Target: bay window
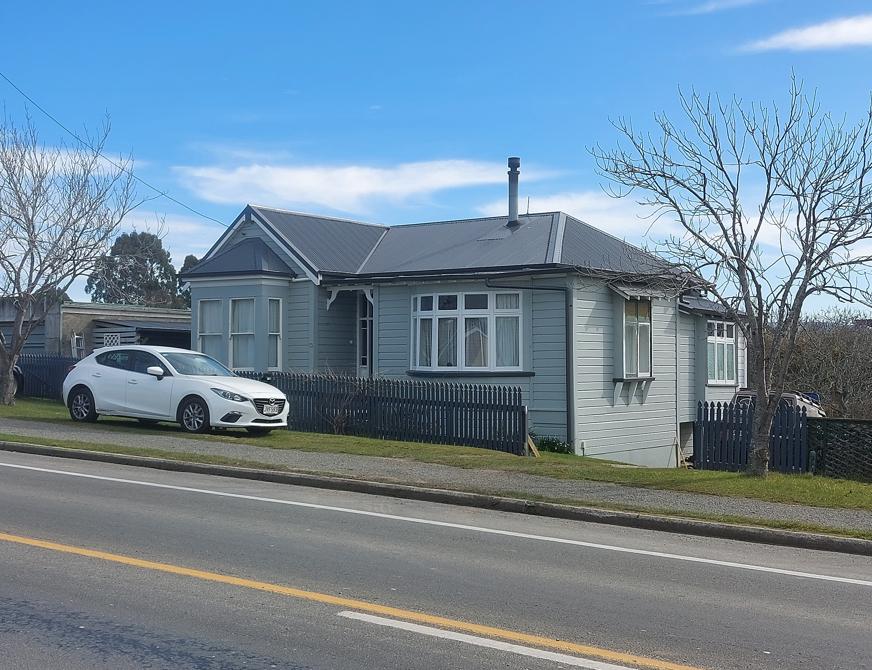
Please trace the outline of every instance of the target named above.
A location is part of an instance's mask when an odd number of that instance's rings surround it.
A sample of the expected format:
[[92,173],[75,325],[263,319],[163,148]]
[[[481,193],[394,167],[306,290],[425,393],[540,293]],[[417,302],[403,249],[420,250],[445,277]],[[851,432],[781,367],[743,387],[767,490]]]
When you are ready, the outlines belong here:
[[650,377],[652,373],[651,322],[651,301],[647,299],[627,299],[624,304],[624,332],[623,343],[624,365],[624,378]]
[[519,370],[521,366],[521,302],[519,293],[482,292],[450,293],[414,296],[412,302],[412,369],[443,371],[480,371]]
[[735,324],[722,321],[707,321],[707,375],[709,384],[716,384],[735,385],[737,381],[736,368],[736,341]]

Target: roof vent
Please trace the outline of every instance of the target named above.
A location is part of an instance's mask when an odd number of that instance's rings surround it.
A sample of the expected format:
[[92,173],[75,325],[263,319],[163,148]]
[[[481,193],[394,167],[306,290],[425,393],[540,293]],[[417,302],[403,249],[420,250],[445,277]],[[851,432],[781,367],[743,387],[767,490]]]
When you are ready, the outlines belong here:
[[508,157],[508,164],[509,169],[508,173],[509,179],[508,204],[508,218],[507,227],[515,227],[519,225],[518,214],[518,188],[520,169],[520,157]]

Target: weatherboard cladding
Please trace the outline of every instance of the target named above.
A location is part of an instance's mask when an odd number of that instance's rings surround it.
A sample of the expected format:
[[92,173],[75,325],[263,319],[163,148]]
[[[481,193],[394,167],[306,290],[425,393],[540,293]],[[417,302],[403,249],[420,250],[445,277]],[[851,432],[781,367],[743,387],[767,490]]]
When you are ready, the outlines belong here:
[[129,328],[138,331],[166,331],[189,332],[191,328],[190,320],[185,322],[173,321],[152,321],[130,320],[95,319],[93,324],[103,326],[119,326],[125,328]]

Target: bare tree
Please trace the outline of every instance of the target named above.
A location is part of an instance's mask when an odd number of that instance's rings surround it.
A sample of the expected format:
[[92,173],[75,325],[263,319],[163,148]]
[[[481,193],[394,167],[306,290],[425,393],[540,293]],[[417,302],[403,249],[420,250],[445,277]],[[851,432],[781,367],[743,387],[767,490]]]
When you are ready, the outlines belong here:
[[872,329],[868,324],[868,315],[854,310],[843,308],[831,308],[802,318],[787,376],[787,387],[794,390],[820,392],[822,403],[829,416],[867,419],[872,418],[872,359],[869,354],[872,349]]
[[680,124],[661,114],[655,117],[656,132],[640,132],[623,118],[614,124],[622,139],[616,149],[597,147],[592,151],[601,172],[613,182],[612,194],[619,198],[637,192],[639,204],[650,208],[651,216],[672,219],[679,230],[658,246],[662,254],[704,278],[712,294],[738,326],[748,342],[749,376],[758,398],[749,471],[763,476],[768,472],[770,427],[785,382],[806,298],[825,293],[839,300],[870,304],[870,269],[872,233],[872,104],[860,122],[850,123],[822,112],[815,96],[808,96],[794,80],[786,107],[750,104],[692,93],[679,95],[683,113]]
[[8,117],[0,120],[0,300],[15,307],[10,340],[0,335],[0,404],[14,403],[14,380],[12,372],[26,340],[77,278],[89,274],[97,260],[106,252],[108,243],[126,214],[137,205],[129,160],[107,161],[102,154],[109,132],[108,121],[95,137],[87,139],[87,147],[46,146],[40,140],[34,125],[29,116],[23,126],[16,126]]

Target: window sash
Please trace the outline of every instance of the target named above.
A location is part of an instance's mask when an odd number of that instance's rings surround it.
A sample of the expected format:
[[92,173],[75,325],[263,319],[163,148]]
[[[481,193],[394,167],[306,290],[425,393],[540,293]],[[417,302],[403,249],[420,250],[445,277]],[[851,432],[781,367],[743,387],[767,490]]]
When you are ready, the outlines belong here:
[[411,298],[411,365],[413,369],[474,371],[480,372],[521,370],[522,326],[521,292],[493,292],[475,291],[416,295]]
[[281,299],[275,298],[270,298],[268,301],[268,320],[269,334],[274,335],[281,335]]
[[624,336],[623,340],[624,376],[628,378],[652,376],[653,365],[652,326],[652,308],[650,300],[641,300],[631,299],[624,302]]
[[277,370],[281,369],[282,333],[282,300],[278,298],[268,298],[267,304],[268,308],[268,335],[267,368],[270,370]]
[[203,336],[210,335],[219,335],[223,334],[223,330],[221,322],[221,299],[203,299],[198,301],[198,334]]
[[480,317],[466,317],[464,321],[464,363],[466,367],[487,368],[488,364],[488,351],[489,347],[488,336],[488,325],[489,319],[485,316]]
[[737,381],[737,348],[736,328],[734,323],[724,321],[710,320],[706,323],[707,345],[706,351],[707,357],[707,380],[709,384],[716,384],[735,385]]
[[[504,316],[500,315],[495,318],[495,363],[497,368],[516,368],[520,366],[520,316]],[[508,331],[505,326],[509,326]]]
[[[230,335],[243,335],[254,334],[255,320],[255,298],[230,299]],[[248,328],[243,328],[242,325],[248,325]],[[248,324],[243,323],[248,320]]]
[[229,333],[230,365],[231,369],[238,369],[251,370],[255,368],[256,360],[255,331],[255,311],[256,307],[254,298],[236,298],[230,300],[230,329]]
[[443,317],[437,319],[437,367],[447,367],[456,368],[458,365],[457,317]]
[[254,369],[255,365],[255,338],[254,334],[246,334],[236,333],[231,336],[231,367],[235,369]]

